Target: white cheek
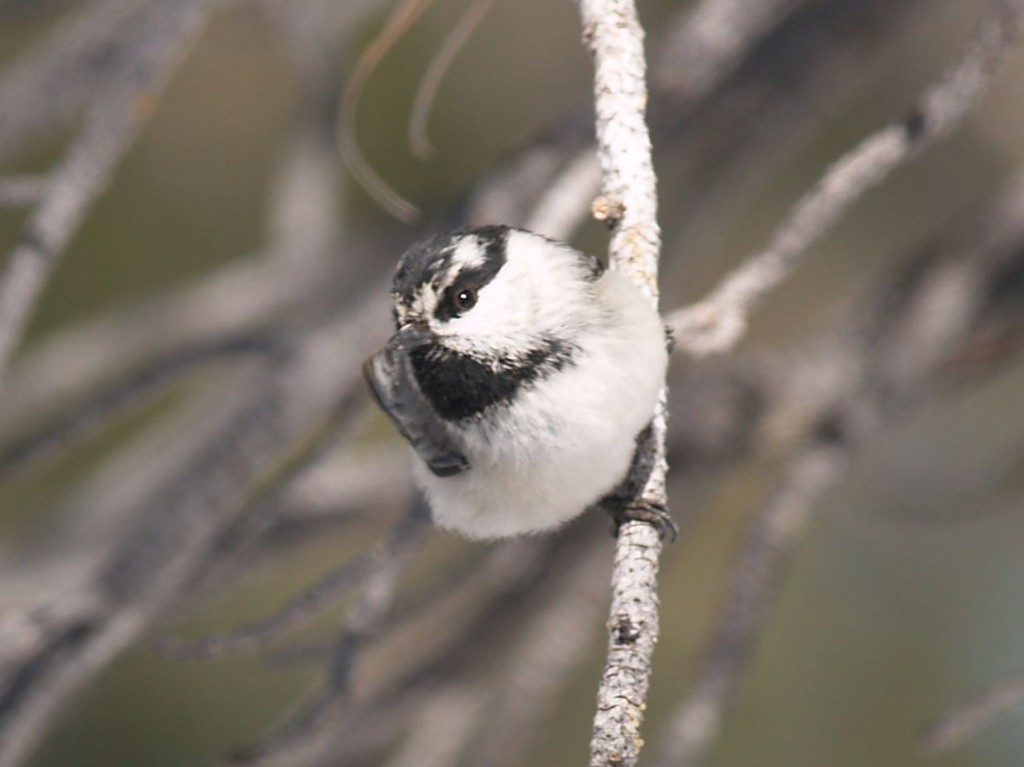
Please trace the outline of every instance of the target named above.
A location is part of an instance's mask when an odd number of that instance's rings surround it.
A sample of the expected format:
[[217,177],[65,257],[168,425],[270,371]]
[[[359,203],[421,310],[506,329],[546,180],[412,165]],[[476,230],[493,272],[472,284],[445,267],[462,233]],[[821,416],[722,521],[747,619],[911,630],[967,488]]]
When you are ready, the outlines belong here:
[[571,519],[616,486],[628,469],[636,436],[652,417],[668,360],[661,321],[642,295],[623,278],[613,274],[602,279],[597,287],[602,301],[613,319],[595,328],[574,364],[520,393],[513,407],[495,413],[492,420],[465,428],[461,435],[472,469],[452,478],[436,478],[421,466],[417,472],[417,481],[428,494],[437,524],[476,538],[496,538],[550,529]]
[[478,303],[472,310],[440,327],[437,331],[448,338],[450,346],[471,353],[490,355],[495,353],[514,354],[535,348],[544,341],[552,338],[567,339],[579,330],[581,321],[593,312],[593,300],[588,283],[582,282],[575,273],[562,274],[569,268],[562,263],[548,261],[541,270],[527,258],[508,262],[493,281],[480,290]]
[[509,275],[502,279],[497,279],[480,290],[478,304],[463,316],[450,320],[442,330],[442,334],[450,336],[455,344],[463,344],[470,350],[488,351],[513,345],[527,335],[531,335],[535,328],[532,320],[534,304],[532,288],[525,276]]

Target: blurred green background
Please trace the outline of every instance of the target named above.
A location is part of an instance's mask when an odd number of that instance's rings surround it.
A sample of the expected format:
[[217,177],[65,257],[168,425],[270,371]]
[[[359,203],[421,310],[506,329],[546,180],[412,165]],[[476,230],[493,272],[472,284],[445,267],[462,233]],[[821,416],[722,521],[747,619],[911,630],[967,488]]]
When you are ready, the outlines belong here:
[[[920,726],[968,693],[1024,667],[1024,364],[1019,362],[961,396],[937,401],[890,427],[863,450],[850,474],[815,517],[738,704],[708,764],[776,766],[999,766],[1024,762],[1024,713],[1005,716],[970,745],[933,760],[914,751]],[[58,269],[35,316],[28,343],[115,305],[165,290],[232,260],[250,257],[265,243],[268,194],[296,97],[290,62],[254,5],[240,3],[217,15]],[[359,143],[380,174],[429,211],[449,206],[494,162],[564,111],[587,104],[591,74],[573,3],[542,0],[499,1],[460,56],[441,90],[430,129],[439,153],[427,164],[414,159],[404,143],[409,107],[421,72],[466,3],[439,0],[375,72],[359,108]],[[981,202],[1024,158],[1024,60],[1018,55],[963,130],[895,175],[854,209],[755,318],[749,349],[786,349],[828,325],[881,268],[936,234],[955,215]],[[275,667],[252,655],[203,665],[165,660],[143,644],[116,663],[79,701],[32,763],[36,766],[211,765],[229,749],[255,739],[288,712],[299,694],[318,678],[318,667]],[[914,98],[952,57],[984,4],[973,0],[943,3],[878,66],[870,68],[803,147],[770,175],[717,200],[663,289],[666,308],[699,297],[728,267],[762,244],[791,204],[837,156],[874,129],[903,115]],[[678,699],[710,620],[740,525],[771,485],[773,466],[756,462],[728,475],[684,532],[663,580],[663,635],[656,658],[647,741],[656,742],[660,717]],[[264,614],[356,548],[366,533],[345,531],[299,557],[282,558],[163,630],[195,632],[227,627]],[[71,482],[154,413],[176,406],[173,395],[73,456],[0,489],[0,524],[9,541],[40,524]],[[594,692],[602,659],[601,637],[594,636],[591,661],[574,681],[528,764],[585,764]],[[0,20],[0,64],[16,59],[66,6],[53,2],[38,12],[11,13]],[[339,215],[351,232],[400,227],[351,185]],[[349,68],[383,23],[385,9],[369,14],[338,65]],[[2,169],[10,173],[42,170],[55,159],[62,143],[50,142]],[[641,15],[655,31],[680,3],[642,1]],[[18,236],[21,214],[0,210],[0,249],[7,251]],[[431,544],[433,560],[471,546],[438,536]],[[671,223],[675,199],[662,201],[662,219]],[[582,240],[599,248],[598,236],[589,229]],[[338,622],[337,610],[320,627]]]

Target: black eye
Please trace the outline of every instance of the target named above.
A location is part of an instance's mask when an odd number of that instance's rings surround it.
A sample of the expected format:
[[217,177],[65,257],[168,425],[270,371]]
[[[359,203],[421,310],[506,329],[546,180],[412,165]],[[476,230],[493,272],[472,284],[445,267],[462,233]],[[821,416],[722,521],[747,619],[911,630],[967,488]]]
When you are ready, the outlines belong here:
[[453,300],[454,306],[458,314],[465,313],[474,307],[477,302],[477,294],[475,290],[471,288],[464,288],[455,294]]

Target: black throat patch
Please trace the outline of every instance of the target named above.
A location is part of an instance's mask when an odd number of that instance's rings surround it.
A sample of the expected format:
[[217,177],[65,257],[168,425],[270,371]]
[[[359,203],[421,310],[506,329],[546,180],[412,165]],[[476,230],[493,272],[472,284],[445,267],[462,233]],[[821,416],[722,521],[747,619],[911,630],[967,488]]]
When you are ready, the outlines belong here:
[[457,421],[480,415],[487,409],[509,402],[519,390],[571,363],[573,347],[559,341],[551,341],[520,358],[498,358],[493,365],[485,364],[470,356],[436,344],[419,347],[411,351],[410,358],[419,387],[443,419]]

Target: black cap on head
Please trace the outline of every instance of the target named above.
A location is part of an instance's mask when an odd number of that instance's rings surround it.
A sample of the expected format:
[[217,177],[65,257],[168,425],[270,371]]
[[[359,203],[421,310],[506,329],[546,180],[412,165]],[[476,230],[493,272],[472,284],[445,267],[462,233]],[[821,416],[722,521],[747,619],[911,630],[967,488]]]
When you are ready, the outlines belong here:
[[505,263],[505,249],[511,227],[502,225],[465,228],[437,235],[412,245],[402,256],[393,279],[392,292],[397,302],[410,307],[418,294],[426,284],[436,284],[438,278],[449,273],[455,265],[456,249],[468,237],[473,237],[478,244],[484,260],[459,272],[458,281],[477,289],[491,281]]

